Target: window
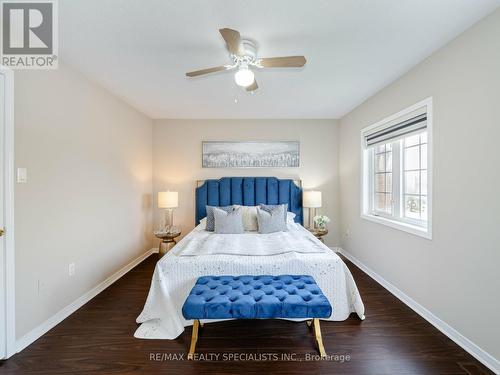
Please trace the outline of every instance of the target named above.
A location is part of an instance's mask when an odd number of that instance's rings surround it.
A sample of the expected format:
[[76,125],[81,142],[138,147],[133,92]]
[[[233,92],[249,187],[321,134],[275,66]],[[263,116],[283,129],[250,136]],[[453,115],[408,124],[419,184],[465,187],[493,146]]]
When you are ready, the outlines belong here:
[[362,130],[363,173],[362,178],[362,209],[361,216],[366,219],[383,224],[431,239],[431,176],[430,159],[432,99],[428,99]]
[[388,143],[376,147],[371,150],[371,158],[373,163],[374,183],[373,189],[374,193],[373,207],[373,211],[381,214],[392,215],[393,213],[393,202],[392,165],[393,156],[392,149],[393,143]]
[[401,142],[403,150],[403,169],[404,177],[403,181],[404,185],[403,193],[404,217],[411,221],[415,221],[417,224],[424,225],[427,220],[427,131],[404,138]]

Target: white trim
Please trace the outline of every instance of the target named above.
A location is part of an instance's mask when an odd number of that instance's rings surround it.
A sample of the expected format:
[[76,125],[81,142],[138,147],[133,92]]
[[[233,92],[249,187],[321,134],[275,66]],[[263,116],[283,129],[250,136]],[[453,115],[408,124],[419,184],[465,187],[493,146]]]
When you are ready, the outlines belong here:
[[14,235],[14,76],[13,71],[0,65],[0,73],[5,77],[5,113],[4,136],[4,175],[3,179],[4,183],[5,237],[5,255],[4,262],[5,268],[3,272],[5,279],[5,299],[1,304],[5,309],[5,322],[0,322],[5,325],[5,353],[0,353],[0,358],[8,358],[14,354],[16,349],[15,338],[15,258]]
[[334,248],[369,276],[418,314],[449,338],[487,367],[495,373],[500,373],[500,364],[499,360],[495,358],[438,317],[414,300],[388,281],[365,265],[359,260],[348,252],[341,248]]
[[77,310],[111,285],[135,267],[152,254],[158,252],[157,248],[152,248],[141,255],[86,293],[48,319],[40,325],[17,340],[17,352],[21,351],[69,316]]
[[[360,163],[360,218],[381,224],[432,240],[433,190],[433,98],[429,97],[411,106],[362,129],[360,133]],[[402,222],[402,221],[383,218],[370,214],[369,199],[369,181],[368,156],[366,152],[365,141],[364,137],[366,133],[385,124],[395,120],[424,106],[426,107],[427,117],[427,156],[428,160],[427,173],[427,198],[428,218],[426,228],[420,227]]]
[[428,239],[432,239],[431,235],[425,228],[414,225],[400,221],[398,221],[387,218],[381,216],[377,216],[369,214],[361,214],[361,218],[377,223],[412,234]]

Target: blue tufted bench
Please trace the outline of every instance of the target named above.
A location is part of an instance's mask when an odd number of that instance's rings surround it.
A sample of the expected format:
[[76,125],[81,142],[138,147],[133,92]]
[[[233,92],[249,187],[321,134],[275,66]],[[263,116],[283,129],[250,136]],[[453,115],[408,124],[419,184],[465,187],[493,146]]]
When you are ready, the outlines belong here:
[[329,318],[332,312],[332,307],[315,281],[313,277],[305,275],[286,275],[274,276],[264,275],[256,276],[247,275],[243,276],[208,276],[200,277],[192,289],[183,306],[182,311],[185,319],[194,320],[191,345],[188,357],[192,359],[198,337],[198,329],[200,325],[199,319],[260,319],[283,318],[309,318],[308,325],[314,324],[315,334],[321,356],[326,356],[322,341],[319,322],[319,318]]

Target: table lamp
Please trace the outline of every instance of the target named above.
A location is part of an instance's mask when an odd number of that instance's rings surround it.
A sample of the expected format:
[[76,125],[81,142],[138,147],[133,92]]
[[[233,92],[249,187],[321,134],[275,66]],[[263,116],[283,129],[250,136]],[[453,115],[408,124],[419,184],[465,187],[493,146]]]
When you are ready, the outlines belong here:
[[[316,214],[316,208],[317,208],[321,207],[322,203],[322,193],[319,191],[310,190],[312,191],[304,191],[303,194],[303,207],[304,207],[309,209],[309,228],[313,229],[313,218]],[[314,209],[314,214],[312,214],[311,209],[311,208]]]
[[173,208],[178,208],[178,192],[168,191],[164,192],[158,192],[158,207],[165,210],[165,231],[169,231],[173,225]]

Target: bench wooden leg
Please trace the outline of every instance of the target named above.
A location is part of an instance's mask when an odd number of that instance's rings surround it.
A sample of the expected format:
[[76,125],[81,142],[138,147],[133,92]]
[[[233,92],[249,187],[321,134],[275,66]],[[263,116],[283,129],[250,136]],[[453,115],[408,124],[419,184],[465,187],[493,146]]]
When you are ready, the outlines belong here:
[[188,360],[192,360],[195,352],[196,345],[198,338],[198,330],[200,323],[198,319],[194,320],[192,331],[192,335],[189,353],[188,354]]
[[323,344],[321,332],[319,319],[315,318],[316,319],[313,319],[314,328],[315,336],[318,346],[319,352],[322,358],[326,357],[326,353]]

